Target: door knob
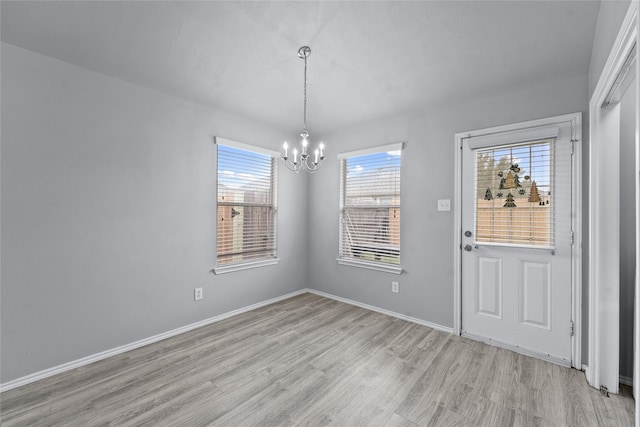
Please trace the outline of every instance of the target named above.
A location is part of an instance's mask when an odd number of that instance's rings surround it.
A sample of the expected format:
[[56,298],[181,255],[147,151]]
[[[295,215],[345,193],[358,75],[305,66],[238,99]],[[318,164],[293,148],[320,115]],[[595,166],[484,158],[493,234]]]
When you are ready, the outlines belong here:
[[464,234],[466,237],[470,237],[472,236],[472,232],[468,230],[467,231],[466,230]]
[[464,250],[469,252],[472,251],[472,246],[469,244],[468,244],[464,246]]

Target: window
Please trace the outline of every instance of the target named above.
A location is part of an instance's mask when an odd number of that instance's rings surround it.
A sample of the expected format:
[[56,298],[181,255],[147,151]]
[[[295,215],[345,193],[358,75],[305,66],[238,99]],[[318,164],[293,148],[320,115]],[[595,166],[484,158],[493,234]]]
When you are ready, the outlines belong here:
[[401,274],[400,257],[400,184],[402,143],[398,143],[364,150],[340,154],[340,245],[338,263],[357,266]]
[[217,153],[217,190],[216,265],[215,274],[276,263],[276,163],[277,153],[216,137]]
[[552,178],[554,174],[553,153],[555,138],[527,143],[507,145],[476,150],[476,237],[477,242],[533,246],[538,247],[554,247],[554,204],[552,188]]

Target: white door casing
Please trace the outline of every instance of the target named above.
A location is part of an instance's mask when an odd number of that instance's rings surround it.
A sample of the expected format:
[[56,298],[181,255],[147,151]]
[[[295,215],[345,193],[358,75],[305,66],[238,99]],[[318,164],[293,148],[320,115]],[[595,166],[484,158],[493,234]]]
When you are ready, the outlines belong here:
[[[457,279],[456,311],[459,315],[453,329],[466,336],[568,366],[580,361],[579,342],[575,335],[580,329],[579,318],[580,294],[579,277],[580,273],[579,250],[575,248],[580,228],[578,166],[581,117],[579,113],[455,135],[461,147],[458,164],[460,191],[456,198],[459,227],[457,236],[459,245],[457,260],[461,270]],[[555,179],[549,182],[551,194],[542,196],[550,203],[542,210],[551,208],[551,241],[512,241],[487,238],[487,230],[480,228],[486,218],[480,220],[484,192],[483,183],[475,184],[481,175],[475,156],[491,152],[500,153],[500,147],[510,146],[517,163],[517,153],[535,147],[546,147],[550,150],[549,165],[555,172]],[[529,179],[522,186],[520,195],[515,201],[513,209],[508,207],[506,190],[499,193],[500,199],[490,201],[497,219],[500,215],[513,215],[512,223],[501,231],[518,230],[521,224],[519,215],[536,215],[542,212],[527,199],[532,181],[540,178],[540,170],[532,172],[524,170],[519,174]],[[499,233],[500,226],[491,226],[492,233]],[[526,159],[524,164],[534,168]]]
[[[634,317],[634,366],[633,393],[635,400],[635,425],[640,427],[640,320],[640,273],[638,269],[640,265],[640,55],[636,55],[636,76],[635,80],[636,100],[636,133],[635,137],[636,169],[636,243],[636,267]],[[640,46],[640,14],[636,3],[635,19],[636,37],[636,46]]]
[[[620,307],[619,300],[620,236],[619,173],[608,172],[619,167],[620,132],[620,113],[616,95],[624,86],[625,75],[629,78],[640,75],[638,54],[635,59],[635,68],[627,68],[627,60],[640,39],[639,30],[639,3],[632,0],[589,103],[590,142],[589,147],[589,240],[590,244],[589,259],[589,362],[586,371],[588,383],[597,388],[606,387],[609,392],[617,393],[619,389],[619,325]],[[640,414],[636,411],[636,424],[640,426]],[[636,123],[636,145],[638,140],[638,128]],[[640,364],[636,354],[636,368]],[[639,347],[636,341],[636,353]],[[638,83],[636,78],[636,92]]]

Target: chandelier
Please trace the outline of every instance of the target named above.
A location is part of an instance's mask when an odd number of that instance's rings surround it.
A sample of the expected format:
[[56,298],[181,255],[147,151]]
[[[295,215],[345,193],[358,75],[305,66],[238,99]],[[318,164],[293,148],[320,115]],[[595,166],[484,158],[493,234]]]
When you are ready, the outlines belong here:
[[295,146],[292,151],[293,157],[289,157],[289,147],[286,140],[283,145],[282,158],[287,168],[298,173],[303,169],[310,173],[314,172],[320,167],[322,162],[325,158],[324,153],[324,145],[321,141],[313,152],[313,156],[309,156],[309,133],[307,129],[307,60],[312,50],[307,46],[301,46],[298,51],[298,57],[304,60],[304,129],[300,136],[302,137],[300,150]]

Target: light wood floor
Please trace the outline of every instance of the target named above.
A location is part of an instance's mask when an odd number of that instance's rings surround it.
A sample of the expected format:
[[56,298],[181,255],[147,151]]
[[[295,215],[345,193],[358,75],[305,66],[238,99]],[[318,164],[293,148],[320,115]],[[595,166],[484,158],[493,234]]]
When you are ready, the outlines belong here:
[[321,425],[370,426],[456,425],[481,426],[590,426],[631,426],[633,422],[633,401],[627,388],[623,394],[607,398],[588,386],[583,373],[311,294],[304,294],[200,329],[0,394],[1,425],[63,425],[68,426],[121,425],[175,426],[180,425],[256,426]]

